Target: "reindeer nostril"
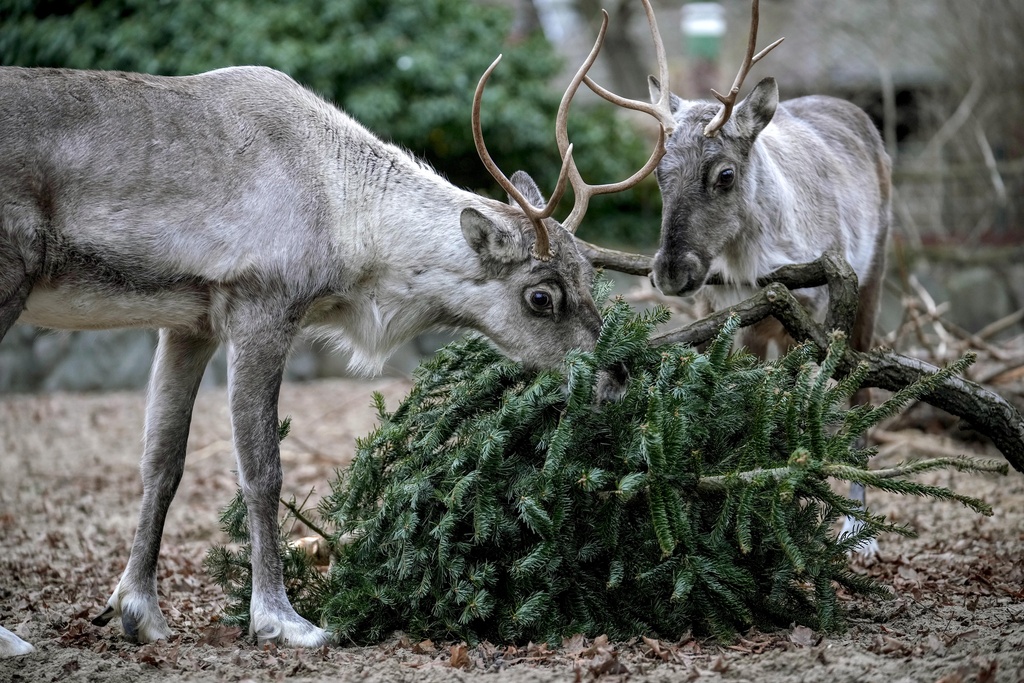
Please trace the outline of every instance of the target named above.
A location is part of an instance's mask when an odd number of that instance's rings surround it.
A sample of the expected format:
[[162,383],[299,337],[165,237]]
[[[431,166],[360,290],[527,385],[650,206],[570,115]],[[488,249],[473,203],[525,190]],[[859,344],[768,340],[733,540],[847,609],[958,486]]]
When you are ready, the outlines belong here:
[[672,294],[669,290],[674,279],[674,275],[671,263],[671,259],[667,257],[663,251],[659,250],[656,254],[654,260],[652,270],[649,275],[650,282],[656,288],[666,294]]
[[690,294],[702,286],[707,274],[708,268],[697,253],[691,251],[675,256],[665,254],[659,251],[655,258],[654,267],[650,276],[652,284],[664,294],[670,296],[684,296]]

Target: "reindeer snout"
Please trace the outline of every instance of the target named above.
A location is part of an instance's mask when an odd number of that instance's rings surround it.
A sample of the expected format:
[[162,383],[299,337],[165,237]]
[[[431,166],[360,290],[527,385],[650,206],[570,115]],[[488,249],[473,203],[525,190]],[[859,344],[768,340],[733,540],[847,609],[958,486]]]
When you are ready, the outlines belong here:
[[671,296],[684,296],[692,293],[702,286],[707,276],[708,267],[696,252],[689,252],[676,256],[670,254],[663,250],[659,250],[655,257],[651,278],[652,284],[665,294]]
[[630,373],[625,363],[620,362],[599,371],[597,389],[597,400],[598,404],[617,402],[625,395],[630,377]]

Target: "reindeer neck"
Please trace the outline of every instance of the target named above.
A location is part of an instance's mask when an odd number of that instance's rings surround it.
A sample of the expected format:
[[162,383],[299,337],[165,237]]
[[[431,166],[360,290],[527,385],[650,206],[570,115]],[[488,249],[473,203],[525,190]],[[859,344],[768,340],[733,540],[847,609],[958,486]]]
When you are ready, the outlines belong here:
[[365,268],[414,266],[460,255],[465,258],[464,242],[459,225],[459,206],[467,193],[452,186],[427,165],[399,147],[383,142],[346,116],[341,122],[343,129],[332,137],[327,182],[333,238],[347,258]]
[[809,223],[802,207],[808,205],[807,190],[800,185],[800,179],[795,177],[787,160],[781,157],[780,130],[772,123],[762,133],[752,148],[747,172],[749,181],[743,189],[747,194],[741,215],[743,228],[723,252],[724,264],[732,281],[752,282],[786,264],[808,262],[818,257],[818,240],[811,234],[806,234]]

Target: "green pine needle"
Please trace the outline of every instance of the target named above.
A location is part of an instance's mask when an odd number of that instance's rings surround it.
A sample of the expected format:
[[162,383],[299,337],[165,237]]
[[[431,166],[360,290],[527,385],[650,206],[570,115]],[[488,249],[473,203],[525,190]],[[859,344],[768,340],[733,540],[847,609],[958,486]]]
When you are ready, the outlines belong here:
[[[751,626],[784,627],[794,622],[833,632],[844,627],[844,611],[835,588],[871,595],[886,595],[885,587],[848,569],[848,552],[882,533],[913,533],[861,509],[829,487],[830,478],[855,481],[896,493],[956,501],[987,515],[992,512],[984,502],[912,480],[913,475],[936,469],[1005,473],[1006,465],[964,458],[936,458],[873,471],[864,466],[869,452],[855,447],[865,430],[964,370],[969,357],[902,391],[878,407],[846,408],[866,369],[835,380],[845,342],[839,335],[819,365],[813,347],[802,345],[774,363],[760,363],[748,354],[731,352],[739,321],[732,317],[704,353],[678,345],[650,348],[651,331],[669,317],[664,308],[636,315],[622,299],[613,299],[604,310],[604,330],[595,351],[568,353],[562,372],[531,373],[497,354],[486,341],[474,336],[444,348],[417,369],[412,391],[392,412],[374,395],[379,427],[359,441],[352,467],[339,474],[316,512],[335,555],[329,573],[322,574],[282,542],[289,596],[301,614],[356,642],[372,642],[400,629],[418,638],[557,642],[576,632],[622,638],[651,634],[671,641],[689,629],[727,639]],[[224,512],[221,525],[238,550],[213,549],[206,567],[227,592],[231,622],[246,625],[251,582],[243,498],[239,495]],[[593,399],[602,368],[622,362],[632,377],[621,401],[597,406]],[[850,513],[865,523],[858,535],[837,538],[837,522]],[[294,515],[309,521],[315,513],[294,505]]]

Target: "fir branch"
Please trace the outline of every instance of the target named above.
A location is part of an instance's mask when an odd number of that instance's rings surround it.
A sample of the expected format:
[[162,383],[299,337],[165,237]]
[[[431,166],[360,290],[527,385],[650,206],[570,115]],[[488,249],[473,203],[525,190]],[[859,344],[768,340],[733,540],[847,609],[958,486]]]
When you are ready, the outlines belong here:
[[[990,473],[1004,475],[1008,474],[1008,463],[990,460],[976,459],[962,456],[954,458],[947,457],[916,461],[880,470],[873,470],[841,464],[824,464],[816,466],[816,470],[821,476],[864,483],[871,486],[880,486],[882,482],[896,478],[901,478],[921,472],[938,469],[954,469],[961,472],[978,473]],[[710,493],[722,493],[758,480],[782,481],[800,469],[806,469],[804,464],[765,469],[755,469],[723,475],[703,477],[696,484],[698,491]]]
[[914,461],[889,468],[876,470],[867,470],[841,465],[834,465],[826,466],[825,471],[831,476],[849,481],[860,481],[859,477],[864,476],[864,472],[868,471],[873,478],[881,480],[907,476],[921,472],[938,469],[953,469],[957,471],[971,473],[991,473],[1007,476],[1009,467],[1007,462],[959,456],[960,457],[945,457]]
[[279,498],[281,504],[299,521],[312,531],[327,541],[333,555],[335,547],[331,535],[324,531],[307,517],[302,510],[292,502]]
[[278,442],[283,441],[287,437],[291,430],[292,422],[291,416],[286,416],[283,420],[279,421],[278,430]]

